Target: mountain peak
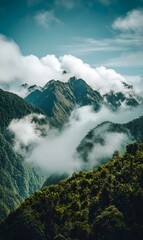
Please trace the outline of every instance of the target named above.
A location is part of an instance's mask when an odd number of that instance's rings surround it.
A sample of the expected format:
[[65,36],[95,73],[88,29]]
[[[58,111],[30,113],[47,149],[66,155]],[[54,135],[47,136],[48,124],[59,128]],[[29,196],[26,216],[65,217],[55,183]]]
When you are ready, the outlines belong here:
[[43,90],[47,89],[52,86],[55,87],[65,84],[65,83],[58,80],[51,79],[53,80],[48,81],[43,88]]
[[25,83],[20,86],[26,89],[30,88],[29,87],[29,84]]
[[126,89],[133,89],[133,85],[130,85],[125,82],[122,82],[122,83]]
[[71,83],[77,80],[79,80],[74,76],[70,78],[68,82],[72,82]]
[[58,80],[52,80],[47,83],[44,87],[41,92],[36,92],[26,97],[26,101],[27,101],[41,108],[47,115],[53,119],[54,119],[54,125],[61,125],[68,120],[68,118],[70,115],[71,111],[77,106],[84,106],[89,105],[93,106],[94,110],[96,111],[100,109],[102,102],[103,104],[103,99],[100,94],[94,91],[90,87],[83,79],[78,79],[75,77],[71,77],[68,82],[62,82]]
[[89,105],[92,106],[95,111],[98,111],[102,105],[106,105],[112,110],[116,110],[120,108],[127,108],[135,107],[143,102],[142,99],[139,99],[134,92],[131,85],[123,83],[126,89],[125,93],[120,91],[121,92],[115,92],[112,90],[108,93],[102,96],[101,96],[100,92],[93,90],[83,79],[72,76],[68,82],[64,82],[57,80],[51,80],[42,88],[41,92],[34,91],[34,93],[26,98],[27,101],[39,107],[50,117],[57,121],[56,126],[60,123],[61,126],[68,118],[72,110],[76,107],[80,107]]

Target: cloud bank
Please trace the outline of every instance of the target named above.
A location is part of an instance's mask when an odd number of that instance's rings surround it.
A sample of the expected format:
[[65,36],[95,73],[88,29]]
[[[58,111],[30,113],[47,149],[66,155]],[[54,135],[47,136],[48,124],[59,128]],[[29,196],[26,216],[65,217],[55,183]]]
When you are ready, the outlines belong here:
[[[115,151],[116,150],[120,151],[118,152],[122,152],[124,151],[127,144],[132,142],[133,141],[132,137],[128,131],[125,132],[117,130],[115,131],[111,128],[110,127],[110,123],[108,122],[104,122],[104,124],[98,125],[98,127],[92,130],[92,134],[84,139],[79,147],[78,153],[79,157],[83,159],[83,169],[87,169],[89,166],[91,170],[94,167],[106,162],[111,158]],[[94,146],[90,148],[88,146]]]
[[41,134],[42,130],[42,125],[40,129],[38,124],[32,121],[33,116],[30,115],[20,120],[13,120],[10,125],[9,129],[15,136],[14,148],[18,153],[23,154],[27,163],[36,165],[49,174],[57,173],[60,174],[66,173],[71,174],[72,172],[81,170],[86,168],[87,170],[98,164],[101,160],[101,156],[108,157],[111,157],[115,150],[120,149],[121,145],[126,143],[128,141],[128,137],[124,134],[115,133],[109,134],[105,134],[105,143],[104,147],[100,145],[96,145],[91,154],[89,164],[84,165],[82,160],[77,156],[76,150],[82,140],[88,132],[102,122],[106,121],[110,121],[118,123],[122,123],[127,122],[136,118],[143,114],[143,109],[140,107],[131,112],[128,110],[115,113],[111,112],[104,107],[97,113],[93,112],[92,108],[88,106],[74,110],[68,123],[64,127],[62,131],[55,129],[49,129],[48,125],[44,126],[44,131],[45,135]]
[[42,137],[48,132],[49,128],[47,124],[41,124],[41,120],[46,118],[45,117],[45,116],[41,114],[31,114],[21,119],[13,119],[10,124],[8,128],[13,134],[14,132],[14,150],[25,156],[27,154],[26,149],[30,148],[32,149],[39,144]]
[[106,161],[111,158],[111,157],[115,151],[116,150],[120,151],[120,152],[124,150],[126,145],[131,141],[126,134],[122,133],[117,133],[109,132],[104,134],[104,145],[103,145],[99,143],[97,145],[97,142],[94,146],[93,150],[89,153],[88,158],[88,159],[90,162],[90,167],[92,168],[99,165],[102,162]]
[[[84,63],[82,60],[71,55],[65,55],[58,58],[54,55],[47,55],[41,58],[33,55],[25,56],[22,55],[19,48],[15,42],[6,38],[6,37],[0,34],[0,47],[1,51],[0,58],[0,86],[4,88],[10,88],[10,90],[20,95],[19,85],[26,83],[30,85],[36,84],[43,87],[46,83],[52,79],[59,80],[64,82],[68,81],[70,77],[74,76],[84,79],[93,89],[98,90],[103,94],[108,93],[111,89],[115,91],[125,91],[122,82],[126,82],[125,78],[112,69],[108,69],[102,66],[96,68],[92,67],[88,64]],[[68,74],[62,74],[65,69]]]

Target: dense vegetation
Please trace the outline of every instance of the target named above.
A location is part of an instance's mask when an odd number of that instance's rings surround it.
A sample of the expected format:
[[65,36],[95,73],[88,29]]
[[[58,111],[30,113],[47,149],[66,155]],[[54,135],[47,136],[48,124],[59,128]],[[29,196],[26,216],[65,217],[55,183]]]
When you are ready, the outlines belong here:
[[5,91],[4,91],[0,89],[0,130],[3,131],[9,124],[12,119],[17,118],[21,118],[33,112],[40,113],[41,111],[37,109],[36,109],[31,105],[27,103],[20,97],[15,94]]
[[78,174],[73,174],[71,178],[62,181],[57,185],[53,185],[44,188],[23,202],[19,209],[12,213],[1,226],[1,240],[26,240],[54,240],[52,239],[61,240],[122,240],[142,240],[143,232],[143,217],[142,213],[143,205],[143,144],[138,144],[134,143],[126,147],[126,151],[122,156],[116,151],[112,160],[105,165],[99,167],[90,172],[81,172]]
[[27,197],[41,187],[45,179],[45,178],[40,171],[29,166],[23,163],[23,160],[21,156],[19,156],[14,152],[12,147],[10,143],[6,140],[2,134],[0,134],[0,221],[2,220],[12,211]]
[[[122,124],[121,124],[109,122],[104,122],[99,125],[90,131],[84,138],[81,142],[77,149],[77,151],[80,157],[84,162],[88,162],[90,153],[91,153],[94,148],[99,145],[106,146],[106,144],[105,137],[107,133],[110,137],[111,134],[125,134],[126,137],[127,135],[127,140],[123,141],[118,150],[122,151],[126,150],[125,149],[126,144],[136,141],[139,142],[143,142],[143,116],[129,122],[130,123]],[[103,161],[107,162],[109,158],[110,157],[105,156],[105,159],[103,155],[101,161]]]
[[143,116],[141,116],[141,117],[132,121],[128,123],[123,125],[125,127],[129,130],[131,135],[133,136],[135,140],[139,142],[143,142]]
[[25,164],[21,156],[17,155],[14,151],[11,144],[11,139],[10,134],[7,133],[6,128],[12,119],[24,117],[24,116],[33,112],[40,113],[41,111],[32,107],[32,106],[26,103],[23,99],[12,93],[6,92],[0,89],[0,222],[12,211],[27,197],[38,189],[43,185],[45,178],[39,170]]
[[[81,240],[95,239],[100,240],[109,239],[114,240],[123,239],[140,240],[143,232],[143,221],[141,213],[143,198],[143,166],[143,144],[137,145],[135,144],[127,147],[126,153],[122,156],[116,152],[111,162],[104,166],[99,167],[98,169],[88,173],[82,172],[78,174],[74,174],[71,178],[61,181],[59,185],[54,185],[44,188],[25,201],[17,211],[10,215],[6,221],[1,227],[0,239],[7,239],[11,240],[22,239],[48,240],[59,239],[68,239]],[[23,200],[42,186],[45,178],[39,170],[32,168],[25,164],[21,156],[15,153],[11,144],[11,136],[5,131],[11,120],[15,118],[21,118],[30,113],[41,113],[41,110],[36,109],[21,98],[14,94],[0,90],[0,222],[7,217],[10,212],[14,211]],[[58,81],[50,81],[41,96],[41,92],[36,90],[31,97],[40,104],[41,109],[49,115],[51,125],[60,126],[67,120],[69,115],[76,105],[83,106],[88,104],[93,106],[95,110],[98,110],[103,102],[102,98],[98,92],[94,91],[82,80],[71,79],[68,83],[62,83]],[[124,125],[109,123],[108,132],[123,132],[127,134],[135,140],[139,142],[143,142],[143,117]],[[98,132],[97,128],[88,134],[88,144],[83,147],[87,152],[91,150],[91,144],[89,144],[89,138],[92,140],[93,135],[95,142],[104,141],[101,130],[100,135],[92,134]],[[58,182],[66,176],[51,175],[43,186]],[[37,107],[37,102],[33,104]]]

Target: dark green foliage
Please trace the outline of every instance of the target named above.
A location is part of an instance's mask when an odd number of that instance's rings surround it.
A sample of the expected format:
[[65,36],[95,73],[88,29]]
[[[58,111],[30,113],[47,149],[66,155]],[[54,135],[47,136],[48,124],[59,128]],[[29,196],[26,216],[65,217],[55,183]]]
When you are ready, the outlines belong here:
[[0,225],[1,231],[1,240],[19,240],[17,239],[26,240],[51,240],[55,239],[64,240],[121,240],[142,240],[143,232],[143,216],[142,214],[143,204],[143,144],[133,144],[128,146],[124,155],[116,154],[111,161],[90,172],[81,172],[77,174],[75,172],[71,177],[66,180],[61,181],[58,185],[53,185],[42,189],[26,200],[22,204],[15,212],[11,214],[4,223]]
[[[12,93],[6,92],[0,89],[0,222],[12,211],[16,209],[16,208],[20,203],[22,201],[31,194],[42,186],[45,179],[43,175],[39,170],[35,169],[28,165],[24,164],[24,161],[21,156],[17,155],[14,151],[11,144],[11,136],[6,130],[9,124],[14,118],[18,119],[23,117],[28,114],[35,113],[41,113],[41,110],[33,108],[30,104],[26,103],[23,99],[16,95]],[[32,121],[37,121],[36,116]],[[38,120],[39,121],[43,120]]]
[[61,174],[63,175],[56,173],[58,174],[51,174],[44,183],[43,187],[48,186],[50,185],[59,183],[60,181],[66,179],[68,176],[68,174]]
[[33,112],[37,113],[41,113],[41,111],[37,109],[36,109],[31,105],[27,103],[20,97],[15,94],[8,92],[4,91],[0,89],[0,129],[3,130],[8,126],[12,119],[19,118],[21,118]]
[[130,122],[126,124],[123,125],[128,129],[129,129],[129,130],[131,134],[135,139],[135,140],[139,142],[143,142],[143,116],[141,116],[141,117]]
[[[120,124],[109,122],[104,122],[99,125],[90,131],[81,142],[77,149],[79,155],[85,162],[88,161],[88,156],[96,145],[101,144],[102,146],[106,145],[105,140],[105,135],[108,134],[110,135],[112,133],[119,133],[126,134],[126,135],[128,138],[127,142],[122,143],[122,144],[118,150],[123,151],[125,148],[126,144],[136,141],[139,142],[143,142],[143,116],[141,117],[136,119],[126,124]],[[108,161],[108,157],[106,160],[106,158],[101,160],[104,162],[106,162]]]
[[15,210],[18,205],[27,197],[41,187],[45,179],[45,178],[39,170],[24,164],[23,158],[14,153],[13,149],[11,145],[4,137],[0,132],[0,223],[11,211]]
[[110,206],[104,209],[96,218],[93,222],[92,231],[92,238],[95,239],[100,240],[104,240],[108,239],[115,240],[125,239],[125,232],[126,227],[123,220],[123,215],[114,205],[110,205]]

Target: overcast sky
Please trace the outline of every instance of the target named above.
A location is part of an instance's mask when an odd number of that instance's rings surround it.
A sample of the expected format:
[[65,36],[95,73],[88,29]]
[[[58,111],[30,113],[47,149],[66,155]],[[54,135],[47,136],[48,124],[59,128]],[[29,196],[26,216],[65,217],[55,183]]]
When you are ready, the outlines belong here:
[[90,64],[93,66],[99,66],[103,65],[111,68],[124,75],[134,75],[143,76],[143,0],[46,0],[0,0],[0,33],[15,41],[20,48],[23,55],[28,55],[32,54],[41,57],[51,53],[58,57],[66,54],[70,54],[81,59],[85,62]]

